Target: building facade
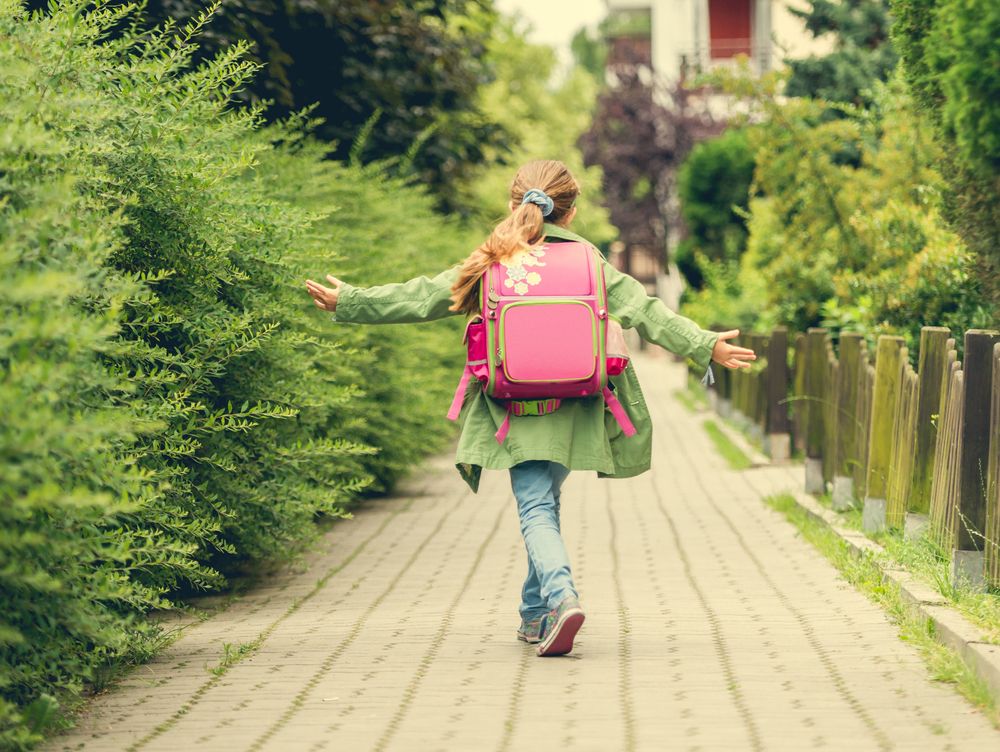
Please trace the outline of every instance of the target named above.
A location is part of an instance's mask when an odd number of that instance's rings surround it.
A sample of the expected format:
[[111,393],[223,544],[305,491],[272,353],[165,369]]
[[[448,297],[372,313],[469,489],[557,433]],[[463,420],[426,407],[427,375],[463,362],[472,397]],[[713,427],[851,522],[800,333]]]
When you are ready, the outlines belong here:
[[676,80],[692,72],[731,62],[739,55],[746,55],[755,71],[765,72],[781,65],[784,57],[802,57],[812,54],[825,54],[832,46],[829,40],[815,39],[805,30],[802,20],[790,13],[785,0],[606,0],[611,21],[609,30],[611,62],[645,62],[660,76],[668,80]]

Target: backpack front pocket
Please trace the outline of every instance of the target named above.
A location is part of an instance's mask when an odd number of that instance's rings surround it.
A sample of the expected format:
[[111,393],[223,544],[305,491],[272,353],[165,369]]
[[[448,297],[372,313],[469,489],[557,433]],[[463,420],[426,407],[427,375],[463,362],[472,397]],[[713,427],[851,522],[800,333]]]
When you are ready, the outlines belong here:
[[582,381],[593,377],[597,368],[598,342],[598,321],[591,306],[581,301],[540,301],[507,304],[501,314],[499,330],[497,358],[502,365],[506,378],[512,382],[559,382]]

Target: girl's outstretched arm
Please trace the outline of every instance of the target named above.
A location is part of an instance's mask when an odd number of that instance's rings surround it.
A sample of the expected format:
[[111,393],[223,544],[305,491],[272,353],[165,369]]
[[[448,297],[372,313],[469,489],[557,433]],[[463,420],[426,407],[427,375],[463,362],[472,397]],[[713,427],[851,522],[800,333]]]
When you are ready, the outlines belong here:
[[457,277],[458,267],[452,267],[431,278],[421,276],[405,282],[362,288],[345,283],[329,274],[326,278],[334,287],[327,287],[310,280],[306,280],[306,289],[318,307],[334,314],[335,320],[342,323],[412,323],[439,319],[457,313],[449,310],[451,303],[451,287]]

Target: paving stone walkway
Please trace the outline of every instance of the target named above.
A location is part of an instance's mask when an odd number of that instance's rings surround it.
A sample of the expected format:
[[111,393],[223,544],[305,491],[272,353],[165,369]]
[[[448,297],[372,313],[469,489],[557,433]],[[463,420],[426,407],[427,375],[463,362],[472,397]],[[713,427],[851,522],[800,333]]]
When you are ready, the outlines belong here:
[[[902,642],[882,611],[838,577],[837,571],[760,498],[801,483],[801,467],[730,471],[713,450],[700,422],[671,396],[684,380],[684,370],[663,356],[645,356],[636,362],[656,424],[655,470],[629,481],[598,481],[592,473],[573,473],[563,491],[563,527],[587,619],[570,657],[541,659],[514,638],[520,585],[527,566],[507,474],[487,472],[480,495],[469,494],[446,456],[434,459],[404,485],[398,497],[366,504],[352,521],[335,525],[303,571],[283,574],[245,595],[220,615],[186,629],[182,638],[93,704],[72,733],[53,739],[49,750],[404,751],[617,750],[1000,750],[1000,732],[948,686],[932,682],[915,650]],[[257,650],[215,675],[226,645],[256,644]]]

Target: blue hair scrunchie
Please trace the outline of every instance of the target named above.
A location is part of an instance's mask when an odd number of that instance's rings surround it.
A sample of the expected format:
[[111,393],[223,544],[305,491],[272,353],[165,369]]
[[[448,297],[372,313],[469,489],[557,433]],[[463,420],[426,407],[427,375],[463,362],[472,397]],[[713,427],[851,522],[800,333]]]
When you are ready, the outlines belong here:
[[525,192],[522,201],[522,205],[526,203],[533,203],[539,206],[542,211],[543,217],[549,216],[554,211],[554,202],[542,189],[532,188]]

